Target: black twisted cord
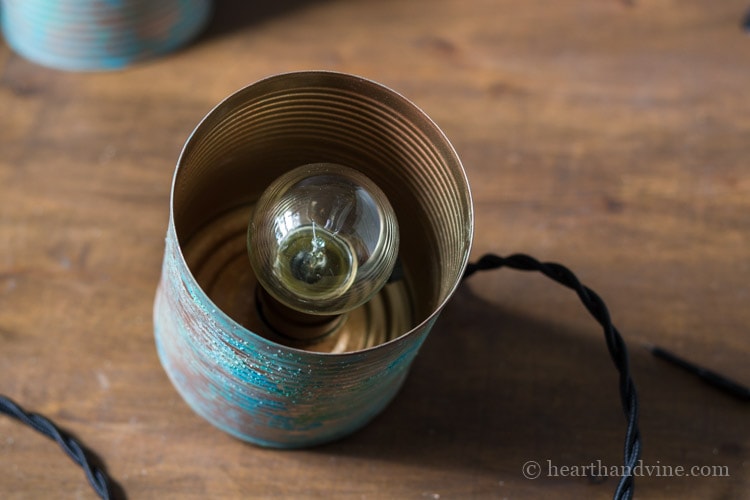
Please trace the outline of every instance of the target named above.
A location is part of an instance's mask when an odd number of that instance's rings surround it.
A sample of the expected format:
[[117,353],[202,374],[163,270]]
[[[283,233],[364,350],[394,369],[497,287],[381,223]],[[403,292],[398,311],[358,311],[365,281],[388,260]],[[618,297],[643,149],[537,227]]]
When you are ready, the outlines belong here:
[[57,442],[73,461],[83,468],[88,481],[100,498],[108,500],[112,497],[112,490],[108,476],[102,469],[92,464],[96,457],[86,449],[75,439],[60,429],[48,419],[38,414],[27,412],[12,400],[0,394],[0,412],[16,419]]
[[620,375],[619,386],[622,407],[627,421],[627,427],[624,450],[624,468],[625,474],[621,477],[614,495],[614,500],[627,500],[632,499],[634,488],[634,479],[632,473],[640,458],[641,442],[638,420],[638,400],[635,386],[630,374],[628,354],[624,340],[612,323],[609,312],[603,300],[591,289],[583,285],[569,269],[557,263],[543,263],[530,256],[516,253],[505,258],[488,253],[475,262],[468,265],[463,276],[464,280],[477,272],[505,267],[525,271],[538,271],[553,280],[575,291],[586,308],[602,327],[610,355]]

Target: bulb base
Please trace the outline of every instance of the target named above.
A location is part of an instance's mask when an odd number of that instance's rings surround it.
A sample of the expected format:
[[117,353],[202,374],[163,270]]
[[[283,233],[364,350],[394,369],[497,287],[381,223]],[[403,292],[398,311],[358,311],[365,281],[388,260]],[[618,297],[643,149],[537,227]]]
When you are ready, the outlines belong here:
[[257,286],[255,294],[257,311],[260,318],[273,332],[282,337],[286,337],[293,341],[316,342],[336,333],[342,326],[346,319],[346,314],[322,316],[304,313],[288,307],[272,297],[262,286]]

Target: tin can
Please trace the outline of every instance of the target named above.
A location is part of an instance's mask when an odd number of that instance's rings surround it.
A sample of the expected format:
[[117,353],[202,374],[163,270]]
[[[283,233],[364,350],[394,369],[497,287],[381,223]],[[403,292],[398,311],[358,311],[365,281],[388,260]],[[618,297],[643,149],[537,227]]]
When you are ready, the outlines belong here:
[[[155,301],[154,318],[156,345],[163,367],[179,393],[199,415],[233,436],[264,446],[288,448],[306,447],[340,438],[363,426],[387,406],[401,386],[418,351],[445,304],[457,287],[468,259],[473,233],[473,211],[468,183],[459,158],[446,137],[428,116],[404,97],[378,83],[352,75],[315,71],[276,75],[253,84],[228,97],[203,119],[184,145],[174,176],[162,274]],[[399,218],[403,278],[386,286],[372,301],[351,312],[335,337],[313,344],[301,344],[274,335],[257,315],[256,284],[245,247],[247,224],[256,199],[274,179],[297,166],[326,161],[358,168],[381,187]]]
[[1,0],[2,14],[2,30],[9,46],[22,56],[41,65],[64,70],[79,71],[111,70],[123,68],[135,62],[165,54],[185,44],[200,32],[209,18],[212,4],[211,0]]

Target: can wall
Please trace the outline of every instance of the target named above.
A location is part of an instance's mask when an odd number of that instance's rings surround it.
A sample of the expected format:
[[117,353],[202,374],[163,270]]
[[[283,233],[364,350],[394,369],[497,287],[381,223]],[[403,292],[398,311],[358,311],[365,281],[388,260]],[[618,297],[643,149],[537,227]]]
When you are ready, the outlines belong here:
[[272,342],[245,329],[216,307],[194,280],[182,258],[174,230],[171,224],[167,236],[162,278],[157,292],[154,313],[156,343],[161,362],[179,393],[197,413],[219,428],[241,439],[265,446],[290,448],[310,446],[342,437],[365,425],[389,403],[403,383],[409,368],[434,321],[430,321],[415,335],[404,337],[382,348],[343,354],[314,353],[291,348]]

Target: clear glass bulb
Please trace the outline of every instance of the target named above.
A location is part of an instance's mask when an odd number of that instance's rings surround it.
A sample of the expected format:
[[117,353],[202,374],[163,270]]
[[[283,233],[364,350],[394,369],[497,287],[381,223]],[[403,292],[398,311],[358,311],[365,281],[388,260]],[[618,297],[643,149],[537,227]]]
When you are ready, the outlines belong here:
[[364,303],[377,293],[388,280],[397,259],[399,237],[396,216],[386,196],[374,182],[357,170],[336,164],[320,163],[299,167],[281,176],[268,187],[257,203],[248,228],[248,250],[250,261],[259,282],[268,293],[283,304],[295,310],[310,314],[331,315],[346,312]]

